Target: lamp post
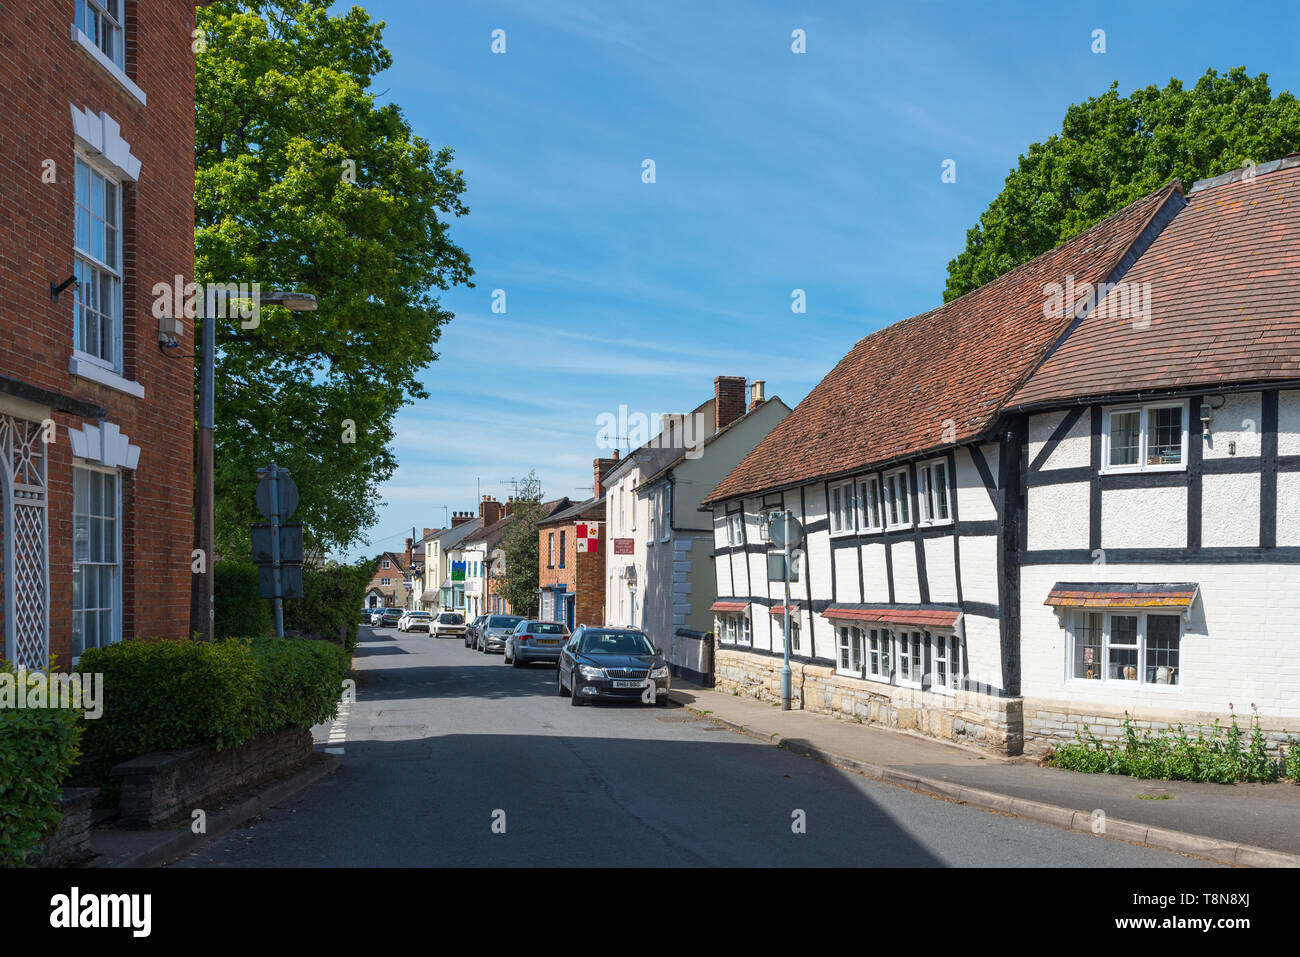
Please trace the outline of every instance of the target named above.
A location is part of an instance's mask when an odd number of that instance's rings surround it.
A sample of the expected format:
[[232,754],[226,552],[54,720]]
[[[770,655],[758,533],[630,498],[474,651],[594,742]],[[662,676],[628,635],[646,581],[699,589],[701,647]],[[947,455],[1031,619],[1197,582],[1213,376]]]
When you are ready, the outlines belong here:
[[[210,641],[214,638],[213,576],[215,348],[215,323],[216,304],[215,289],[205,291],[201,331],[201,358],[199,392],[199,425],[194,513],[195,523],[195,547],[202,555],[202,571],[196,573],[192,586],[190,632],[199,634],[201,640]],[[292,311],[314,311],[318,305],[315,296],[307,293],[273,290],[256,294],[255,305],[267,304],[280,305]]]

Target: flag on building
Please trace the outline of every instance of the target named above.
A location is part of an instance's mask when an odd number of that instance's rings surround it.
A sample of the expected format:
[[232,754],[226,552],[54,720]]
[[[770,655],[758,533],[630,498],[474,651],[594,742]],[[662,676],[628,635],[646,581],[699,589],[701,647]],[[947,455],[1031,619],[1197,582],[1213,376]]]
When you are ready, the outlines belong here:
[[597,553],[599,542],[599,523],[578,523],[575,528],[576,538],[576,553]]

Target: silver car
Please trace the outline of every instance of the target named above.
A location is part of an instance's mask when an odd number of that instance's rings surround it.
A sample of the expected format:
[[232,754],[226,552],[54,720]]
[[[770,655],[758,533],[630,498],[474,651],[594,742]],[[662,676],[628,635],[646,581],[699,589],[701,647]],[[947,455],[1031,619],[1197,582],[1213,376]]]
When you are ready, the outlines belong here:
[[518,668],[535,661],[557,662],[560,656],[561,648],[570,638],[570,631],[563,623],[551,621],[527,620],[521,622],[507,638],[504,649],[504,662]]
[[504,651],[506,639],[524,619],[520,616],[498,614],[489,616],[479,629],[478,649],[485,654],[491,651],[499,650]]

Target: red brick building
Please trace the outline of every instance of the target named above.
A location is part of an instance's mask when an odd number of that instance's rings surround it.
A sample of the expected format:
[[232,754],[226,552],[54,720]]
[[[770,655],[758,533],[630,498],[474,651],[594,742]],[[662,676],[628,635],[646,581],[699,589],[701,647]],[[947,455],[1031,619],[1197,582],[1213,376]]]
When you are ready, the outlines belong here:
[[189,632],[193,491],[193,322],[155,318],[153,286],[193,279],[194,0],[48,0],[7,6],[0,41],[0,109],[5,117],[5,148],[0,154],[0,280],[5,292],[0,314],[0,610],[3,657],[25,666],[43,666],[52,652],[64,668],[84,649],[139,635],[179,638]]
[[591,499],[557,512],[539,524],[539,577],[540,597],[538,618],[563,622],[571,629],[579,624],[604,625],[606,544],[605,529],[605,494],[599,478],[619,462],[617,450],[613,457],[593,460],[595,495]]

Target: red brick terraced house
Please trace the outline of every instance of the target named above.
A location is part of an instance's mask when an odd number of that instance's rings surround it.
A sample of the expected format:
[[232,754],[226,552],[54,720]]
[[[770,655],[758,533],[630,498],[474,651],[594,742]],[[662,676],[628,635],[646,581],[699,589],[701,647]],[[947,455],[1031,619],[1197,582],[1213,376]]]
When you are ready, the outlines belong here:
[[714,512],[720,686],[772,699],[779,689],[782,592],[766,581],[762,519],[769,510],[789,509],[805,526],[803,573],[794,589],[792,647],[795,707],[850,714],[863,720],[1010,753],[1042,748],[1087,727],[1102,737],[1118,738],[1125,711],[1144,728],[1205,725],[1256,705],[1273,749],[1300,725],[1300,648],[1293,639],[1300,612],[1300,155],[1183,188],[1176,180],[1056,248],[963,297],[866,336],[704,501]]
[[408,555],[390,551],[383,552],[376,562],[375,570],[364,596],[364,604],[366,608],[406,608],[408,591],[405,585],[408,577],[410,542],[408,538]]
[[539,523],[539,577],[540,597],[538,617],[543,620],[563,622],[571,630],[579,624],[597,626],[604,625],[605,579],[607,540],[604,534],[606,505],[600,476],[619,462],[616,451],[614,457],[593,459],[595,496],[556,513]]
[[5,295],[0,311],[0,526],[3,657],[26,667],[43,667],[52,653],[65,668],[85,650],[136,635],[181,638],[189,632],[194,450],[192,319],[155,318],[152,288],[193,279],[194,0],[46,0],[7,6],[0,41],[0,106],[7,121],[0,194],[0,271]]

